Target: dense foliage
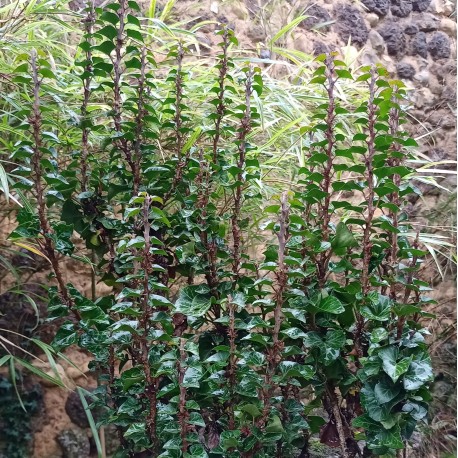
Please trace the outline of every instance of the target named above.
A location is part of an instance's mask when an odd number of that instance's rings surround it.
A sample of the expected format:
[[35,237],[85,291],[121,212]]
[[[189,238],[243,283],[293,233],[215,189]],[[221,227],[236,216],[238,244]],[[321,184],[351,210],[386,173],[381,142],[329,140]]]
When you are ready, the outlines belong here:
[[[100,376],[93,405],[106,409],[100,424],[115,424],[121,443],[118,458],[146,450],[153,457],[308,457],[310,437],[318,432],[323,443],[340,449],[343,457],[382,455],[403,449],[418,422],[426,417],[432,373],[421,323],[428,285],[417,277],[424,253],[403,209],[404,200],[417,190],[407,181],[413,172],[405,164],[414,142],[401,131],[403,87],[400,81],[388,81],[382,68],[363,68],[356,78],[335,55],[318,56],[312,83],[325,98],[309,124],[300,128],[305,163],[287,189],[267,203],[263,191],[263,156],[249,135],[260,123],[260,99],[265,89],[261,69],[249,64],[237,68],[228,51],[237,42],[231,30],[223,27],[217,64],[198,101],[189,96],[190,75],[182,69],[187,50],[180,42],[170,49],[165,59],[158,63],[146,25],[136,17],[138,6],[134,1],[120,0],[101,9],[88,10],[84,23],[85,31],[74,73],[60,72],[38,51],[21,57],[10,82],[23,88],[24,100],[10,118],[18,139],[11,146],[11,160],[21,165],[12,172],[21,177],[15,186],[36,203],[19,209],[12,240],[26,239],[52,266],[56,286],[49,287],[49,313],[55,318],[66,317],[54,341],[56,351],[75,344],[93,354],[92,370]],[[83,244],[92,257],[97,280],[113,288],[109,294],[87,297],[64,279],[62,265]],[[80,114],[58,102],[55,88],[70,82],[83,93]],[[352,106],[337,96],[336,85],[345,79],[359,85],[369,95]],[[344,136],[341,126],[350,119],[355,131]]]
[[[13,458],[21,458],[28,455],[33,436],[33,429],[32,422],[42,407],[42,393],[41,386],[37,383],[31,386],[21,387],[22,394],[18,397],[18,393],[17,380],[2,376],[0,378],[0,413],[2,420],[2,427],[0,433],[0,439],[3,445],[1,451],[3,455]],[[24,416],[24,410],[28,412]]]

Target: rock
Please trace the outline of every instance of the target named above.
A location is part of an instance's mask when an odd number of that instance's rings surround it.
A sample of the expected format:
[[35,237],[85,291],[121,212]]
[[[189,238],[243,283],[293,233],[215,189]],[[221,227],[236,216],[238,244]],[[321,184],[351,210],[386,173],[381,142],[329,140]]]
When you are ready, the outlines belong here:
[[367,65],[373,65],[380,61],[379,60],[377,56],[374,52],[371,52],[368,50],[364,52],[361,57],[361,61],[362,65],[366,66]]
[[445,58],[449,58],[451,53],[450,48],[450,41],[448,37],[445,33],[441,32],[436,32],[429,41],[428,46],[428,50],[430,54],[435,60]]
[[84,377],[84,372],[83,372],[80,370],[71,366],[65,369],[65,370],[67,377],[73,380],[76,380],[82,377]]
[[[198,15],[196,18],[188,22],[187,25],[188,28],[192,28],[203,22],[208,21],[215,21],[214,15],[213,15],[206,11],[199,10],[197,13]],[[202,32],[212,33],[215,29],[215,25],[207,23],[208,24],[199,25],[198,30]],[[228,21],[220,20],[225,18],[224,17],[217,18],[220,23],[225,23]]]
[[335,7],[334,11],[336,18],[336,25],[337,32],[341,40],[347,43],[350,37],[352,44],[362,47],[367,41],[369,32],[365,22],[359,10],[352,6],[339,4]]
[[444,102],[449,102],[454,107],[456,107],[457,92],[456,91],[456,84],[452,84],[454,85],[449,85],[445,86],[442,92],[441,97],[442,98]]
[[427,58],[428,46],[427,47],[426,34],[423,32],[418,32],[412,40],[410,44],[410,54],[415,56],[416,55],[417,55],[423,58]]
[[440,126],[445,129],[452,129],[456,127],[456,120],[454,116],[449,114],[444,116],[441,119]]
[[435,11],[440,10],[440,12],[444,14],[445,16],[450,17],[455,14],[456,14],[456,1],[450,0],[434,0],[433,5],[433,7]]
[[371,27],[376,27],[379,21],[379,17],[377,14],[373,13],[370,13],[366,15],[366,19]]
[[432,148],[432,149],[428,151],[428,156],[433,162],[437,162],[442,161],[447,158],[447,154],[443,148]]
[[386,55],[383,55],[382,58],[382,66],[385,68],[389,75],[395,75],[396,71],[396,65],[392,58]]
[[380,16],[384,16],[388,13],[390,5],[390,1],[388,0],[362,0],[363,5],[366,7],[369,12],[374,13]]
[[435,75],[442,81],[446,78],[447,75],[456,75],[457,73],[456,63],[454,59],[451,59],[445,62],[436,63],[430,64],[430,71]]
[[403,17],[408,17],[409,15],[412,11],[412,0],[391,0],[391,13],[395,16],[405,18]]
[[218,14],[219,12],[219,6],[218,2],[214,1],[213,1],[210,6],[210,11],[215,14]]
[[270,59],[271,57],[271,51],[267,49],[261,49],[260,52],[259,57],[262,59]]
[[406,39],[402,27],[398,23],[394,22],[387,22],[383,27],[379,29],[379,33],[384,39],[386,44],[387,50],[389,55],[401,57],[400,56],[404,55],[406,47]]
[[436,100],[436,98],[432,92],[427,88],[422,88],[416,91],[415,92],[415,97],[414,104],[416,108],[421,109],[427,109],[434,105]]
[[415,75],[416,71],[414,67],[414,66],[409,63],[403,62],[401,62],[397,64],[396,69],[397,74],[399,78],[412,80]]
[[248,28],[247,33],[247,37],[254,43],[263,42],[266,38],[266,36],[264,28],[260,26],[254,25],[256,26],[250,27]]
[[374,50],[378,55],[382,55],[385,51],[385,43],[383,38],[377,31],[373,30],[372,29],[369,33],[369,40],[371,45]]
[[113,425],[107,425],[105,428],[105,443],[107,456],[113,456],[120,446],[120,441],[118,433],[115,426]]
[[299,28],[299,32],[294,34],[294,41],[293,43],[294,49],[307,54],[313,54],[313,44],[310,39],[305,33],[306,32],[301,32]]
[[420,83],[420,84],[424,85],[428,84],[428,83],[430,79],[430,75],[429,71],[425,69],[415,75],[414,79]]
[[237,1],[239,2],[234,2],[231,6],[231,10],[234,15],[240,20],[248,20],[248,19],[250,15],[248,10],[244,3],[241,1]]
[[[301,22],[301,26],[308,30],[309,30],[318,25],[323,23],[330,22],[332,19],[327,10],[320,6],[316,4],[312,4],[305,9],[305,15],[309,16],[305,20]],[[330,30],[330,24],[328,25],[319,27],[320,30],[325,32]]]
[[422,13],[416,17],[415,23],[419,28],[420,31],[425,32],[429,32],[438,30],[440,25],[440,21],[437,17],[432,14],[428,13]]
[[[199,44],[198,48],[201,54],[209,54],[212,48],[212,42],[208,35],[199,31],[200,32],[196,32],[195,37],[197,40]],[[196,45],[191,45],[194,46],[197,51],[197,49]]]
[[[74,387],[74,383],[67,375],[64,369],[60,364],[56,363],[55,368],[57,371],[57,375],[47,362],[42,362],[39,360],[34,360],[31,364],[44,372],[50,377],[56,380],[59,379],[63,382],[66,387]],[[44,378],[40,378],[39,381],[44,387],[54,388],[59,386],[52,381]]]
[[[222,15],[217,16],[217,20],[220,24],[224,24],[228,27],[227,28],[234,31],[235,29],[235,24],[232,20],[231,23],[228,18],[224,15],[220,14]],[[203,18],[201,15],[201,19]]]
[[417,11],[422,12],[427,10],[431,2],[431,0],[413,0],[412,5],[414,11]]
[[432,393],[435,399],[440,401],[446,404],[447,402],[449,397],[453,394],[454,390],[455,389],[453,385],[449,383],[444,380],[440,380],[440,381],[435,382],[433,388]]
[[63,456],[66,458],[90,458],[90,444],[89,439],[86,434],[82,431],[76,428],[69,430],[64,430],[59,433],[57,437],[57,440],[63,451]]
[[67,414],[73,423],[78,426],[82,428],[89,428],[89,423],[86,412],[82,403],[79,394],[75,391],[71,391],[68,396],[65,405],[65,410]]
[[431,92],[436,95],[439,96],[441,95],[444,87],[439,81],[438,78],[433,75],[430,75],[428,81],[428,86]]
[[328,46],[324,43],[320,41],[316,41],[313,45],[313,52],[316,56],[330,52],[330,50]]
[[453,20],[449,18],[442,18],[439,28],[449,36],[453,38],[456,38],[457,27],[457,23]]
[[412,23],[410,23],[406,25],[404,29],[404,33],[408,35],[414,35],[419,32],[419,28],[416,24]]

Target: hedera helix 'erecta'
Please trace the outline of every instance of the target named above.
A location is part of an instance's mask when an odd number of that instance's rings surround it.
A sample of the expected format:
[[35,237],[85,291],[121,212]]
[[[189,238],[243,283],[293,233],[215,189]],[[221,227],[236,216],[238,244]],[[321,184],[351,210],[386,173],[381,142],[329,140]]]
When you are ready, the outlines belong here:
[[[417,277],[423,256],[418,238],[408,239],[411,228],[402,204],[415,189],[409,184],[408,148],[415,145],[402,131],[403,83],[386,79],[382,68],[362,68],[357,80],[368,88],[369,98],[352,107],[337,97],[336,85],[355,77],[333,55],[321,56],[311,83],[326,96],[326,102],[318,106],[311,125],[302,127],[307,161],[293,184],[264,210],[274,237],[263,242],[264,257],[247,255],[246,242],[254,216],[246,208],[251,201],[263,206],[259,184],[262,179],[262,156],[257,152],[253,132],[260,118],[254,96],[262,103],[263,83],[259,67],[236,68],[229,53],[237,41],[229,27],[220,30],[221,47],[204,104],[197,109],[183,65],[187,50],[179,42],[161,64],[155,61],[153,45],[134,1],[120,0],[101,9],[89,7],[76,63],[83,101],[79,123],[71,128],[76,141],[70,154],[61,140],[69,125],[55,122],[56,107],[47,101],[45,80],[66,78],[53,74],[48,62],[36,53],[15,71],[16,83],[25,85],[32,101],[22,131],[26,138],[17,143],[12,158],[21,164],[16,173],[24,178],[16,184],[36,200],[36,212],[20,209],[13,237],[33,240],[52,265],[57,286],[49,288],[49,316],[66,317],[53,342],[59,350],[75,344],[93,354],[91,367],[100,379],[91,404],[102,412],[97,424],[115,426],[121,444],[116,456],[189,457],[307,457],[315,436],[347,457],[384,455],[405,449],[417,423],[426,418],[432,372],[422,325],[428,285]],[[73,255],[75,232],[97,261],[95,279],[113,288],[111,292],[89,298],[63,280],[63,257]],[[355,132],[342,132],[341,117],[353,118]],[[100,108],[90,109],[95,100]]]

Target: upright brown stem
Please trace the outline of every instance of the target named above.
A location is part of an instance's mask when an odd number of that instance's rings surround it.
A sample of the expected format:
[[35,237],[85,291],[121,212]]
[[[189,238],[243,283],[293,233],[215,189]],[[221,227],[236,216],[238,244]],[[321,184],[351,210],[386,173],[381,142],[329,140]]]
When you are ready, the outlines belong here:
[[274,317],[274,327],[272,333],[272,346],[267,356],[267,370],[265,378],[265,387],[263,391],[264,406],[262,416],[260,422],[260,426],[264,426],[267,421],[270,409],[270,400],[273,394],[274,387],[273,380],[278,365],[282,359],[281,353],[283,349],[283,342],[279,339],[279,335],[282,321],[282,310],[284,299],[284,293],[286,289],[288,280],[287,267],[285,263],[286,244],[289,238],[288,228],[289,212],[289,207],[287,199],[287,192],[284,192],[281,197],[281,205],[279,222],[280,226],[277,236],[279,244],[278,253],[278,269],[276,273],[276,284],[274,287],[274,298],[275,302]]
[[365,297],[368,293],[370,287],[369,282],[369,265],[372,252],[371,248],[370,238],[375,209],[374,202],[375,192],[373,159],[375,154],[375,142],[376,132],[375,125],[377,118],[377,107],[374,103],[376,88],[375,84],[377,79],[376,68],[371,68],[371,79],[369,85],[370,94],[368,104],[368,136],[367,145],[368,151],[365,157],[367,188],[366,198],[367,206],[367,211],[365,221],[365,225],[362,244],[363,248],[363,262],[361,278],[362,288],[362,292]]
[[222,48],[222,57],[219,63],[219,75],[218,82],[219,86],[218,99],[218,103],[216,107],[216,112],[217,116],[215,120],[215,133],[213,139],[213,164],[216,165],[217,163],[218,146],[221,135],[221,124],[225,114],[226,109],[224,100],[225,94],[225,81],[228,70],[228,48],[230,43],[229,40],[229,31],[226,27],[224,30]]
[[183,455],[187,452],[188,446],[187,436],[188,430],[188,424],[189,414],[186,407],[186,389],[183,385],[186,368],[185,369],[186,353],[184,347],[185,343],[185,339],[180,338],[179,354],[179,358],[177,360],[178,386],[179,384],[179,400],[178,421],[180,426],[181,448]]
[[[199,156],[201,167],[195,183],[199,185],[199,193],[197,205],[200,211],[199,219],[199,223],[203,228],[200,233],[200,237],[204,250],[203,257],[208,266],[205,273],[205,277],[211,293],[213,297],[218,298],[218,293],[217,288],[218,284],[217,259],[217,247],[216,242],[207,229],[207,212],[210,196],[211,176],[208,162],[204,159],[202,149]],[[217,319],[221,316],[221,312],[219,304],[215,304],[212,308]]]
[[147,113],[145,107],[145,93],[146,71],[146,60],[147,52],[146,47],[142,47],[140,75],[138,79],[137,96],[137,113],[135,119],[135,138],[133,147],[134,151],[133,166],[134,164],[133,173],[133,194],[137,196],[141,182],[141,163],[142,155],[141,148],[143,136],[144,122],[144,117]]
[[335,420],[342,454],[342,458],[350,458],[347,451],[346,440],[346,435],[341,413],[338,399],[333,387],[327,387],[327,395],[329,399],[331,406],[333,415]]
[[[115,42],[114,57],[110,56],[113,66],[113,118],[115,131],[120,135],[122,132],[122,88],[121,82],[124,71],[123,66],[123,50],[125,43],[125,32],[126,20],[128,9],[128,0],[118,0],[119,7],[116,12],[119,20],[117,27],[117,34]],[[121,150],[134,176],[135,176],[135,164],[128,142],[125,138],[120,138],[115,141],[115,145]]]
[[34,185],[34,191],[37,202],[37,209],[41,232],[43,239],[43,249],[47,257],[50,261],[56,280],[58,284],[61,297],[64,302],[79,320],[80,314],[73,306],[73,301],[69,295],[60,267],[57,255],[51,235],[53,230],[48,220],[44,195],[43,172],[41,162],[43,157],[41,132],[42,124],[42,115],[40,107],[40,96],[41,80],[39,77],[36,51],[32,50],[31,60],[33,87],[33,103],[31,115],[29,117],[29,123],[32,128],[33,144],[33,154],[31,159],[32,171],[32,178]]
[[82,133],[81,158],[81,188],[84,193],[87,189],[87,177],[88,166],[87,162],[89,147],[88,140],[90,131],[90,127],[87,125],[88,119],[88,112],[87,110],[91,93],[91,89],[90,88],[93,74],[92,49],[92,41],[93,27],[95,20],[94,4],[93,0],[88,1],[88,13],[84,21],[84,23],[86,34],[86,40],[89,44],[89,48],[86,52],[86,64],[84,68],[84,72],[87,73],[87,77],[83,80],[83,101],[81,109],[81,113],[83,126]]
[[177,60],[177,71],[175,81],[175,112],[174,116],[175,148],[175,153],[178,161],[170,189],[164,194],[163,200],[164,206],[175,192],[183,177],[183,173],[189,158],[189,150],[183,158],[184,135],[181,131],[183,126],[182,111],[183,93],[184,85],[182,71],[182,65],[184,57],[184,50],[180,42],[178,49]]
[[149,347],[148,336],[150,328],[150,319],[153,311],[150,306],[149,299],[151,293],[150,288],[150,268],[152,261],[150,251],[151,244],[150,237],[150,230],[149,213],[151,206],[151,199],[148,195],[145,199],[143,207],[143,220],[145,245],[143,250],[142,259],[143,280],[142,311],[140,322],[143,332],[139,337],[140,341],[140,354],[146,382],[145,394],[149,402],[149,409],[147,413],[146,424],[146,428],[150,439],[153,445],[153,456],[157,456],[157,444],[158,442],[156,430],[157,410],[157,396],[158,380],[151,375],[151,369],[149,363]]
[[184,55],[184,51],[183,47],[181,43],[179,43],[178,48],[177,66],[177,70],[175,82],[175,96],[176,94],[175,111],[174,119],[175,125],[176,153],[178,160],[181,160],[183,143],[183,134],[181,130],[183,126],[182,113],[183,91],[183,85],[182,66]]
[[115,56],[112,60],[113,66],[114,76],[113,80],[114,84],[113,89],[114,93],[113,110],[114,114],[113,117],[116,131],[121,132],[122,99],[121,96],[121,80],[123,72],[122,65],[122,51],[124,44],[124,33],[126,16],[128,5],[127,0],[119,0],[119,6],[117,13],[119,20],[115,45]]
[[[329,225],[331,216],[330,211],[331,195],[332,197],[331,184],[333,176],[333,167],[335,156],[334,148],[335,146],[335,134],[334,130],[336,117],[335,86],[336,80],[334,62],[332,55],[327,55],[325,62],[326,69],[325,74],[327,82],[326,90],[328,95],[328,104],[325,121],[327,128],[325,132],[327,143],[326,150],[327,160],[324,167],[323,174],[323,179],[320,188],[326,194],[322,203],[319,204],[320,208],[320,213],[323,219],[321,224],[322,238],[323,241],[328,241],[329,237]],[[320,288],[324,288],[327,274],[327,269],[330,258],[330,252],[324,251],[318,256],[317,261],[318,281]]]
[[235,393],[236,381],[236,368],[237,360],[235,339],[237,334],[235,327],[235,312],[236,306],[232,302],[229,296],[228,310],[229,312],[229,322],[228,331],[230,354],[229,358],[228,377],[229,390],[230,400],[228,410],[228,430],[235,430],[234,401],[233,397]]
[[238,184],[235,189],[234,196],[234,205],[231,219],[233,240],[233,271],[235,279],[239,277],[240,263],[241,236],[240,221],[242,202],[242,194],[244,179],[244,170],[246,158],[246,143],[247,137],[251,129],[251,102],[252,86],[253,72],[251,68],[247,75],[245,83],[245,109],[243,118],[242,118],[237,139],[238,143],[238,155],[237,166],[239,170],[237,177]]
[[[371,70],[371,78],[369,84],[368,119],[368,138],[366,142],[367,146],[367,153],[364,158],[366,170],[367,192],[365,196],[367,207],[362,243],[363,254],[361,280],[361,285],[363,297],[366,298],[370,288],[369,270],[372,253],[372,245],[370,241],[373,221],[376,208],[374,204],[375,193],[374,172],[373,160],[376,152],[375,144],[376,132],[375,125],[377,118],[377,106],[374,102],[376,91],[377,72],[375,66]],[[355,351],[358,358],[363,356],[361,344],[361,340],[364,327],[364,318],[357,309],[356,316],[357,323],[354,335]]]

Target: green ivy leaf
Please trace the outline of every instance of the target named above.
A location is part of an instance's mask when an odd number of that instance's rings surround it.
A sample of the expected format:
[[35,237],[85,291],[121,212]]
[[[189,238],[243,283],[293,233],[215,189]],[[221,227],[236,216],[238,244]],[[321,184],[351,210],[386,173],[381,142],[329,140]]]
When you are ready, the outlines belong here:
[[357,241],[351,232],[348,228],[344,223],[340,222],[337,226],[334,238],[331,241],[331,245],[334,251],[338,254],[343,254],[346,248],[359,246]]
[[431,361],[429,357],[426,353],[422,353],[419,355],[415,356],[410,365],[409,369],[406,374],[403,380],[403,384],[405,389],[409,391],[417,390],[427,383],[433,380],[433,375]]
[[179,296],[175,304],[175,310],[177,313],[181,313],[188,316],[196,317],[200,317],[205,315],[211,306],[211,297],[207,294],[202,294],[198,292],[199,288],[198,286],[188,286],[181,289]]
[[334,314],[339,314],[344,313],[345,309],[343,305],[340,301],[340,300],[333,296],[328,296],[325,298],[320,300],[316,307],[319,311]]
[[183,382],[183,386],[189,388],[199,388],[200,386],[200,381],[202,377],[203,371],[201,366],[191,366],[186,369],[184,376]]
[[382,404],[386,403],[394,399],[400,392],[401,388],[399,385],[395,385],[388,379],[383,378],[380,382],[376,383],[374,390],[374,394],[379,403]]
[[381,358],[384,371],[390,376],[394,383],[398,380],[400,376],[408,370],[411,363],[412,359],[411,357],[404,357],[398,361],[399,353],[398,348],[392,346],[390,347],[381,349],[378,353],[379,358]]

